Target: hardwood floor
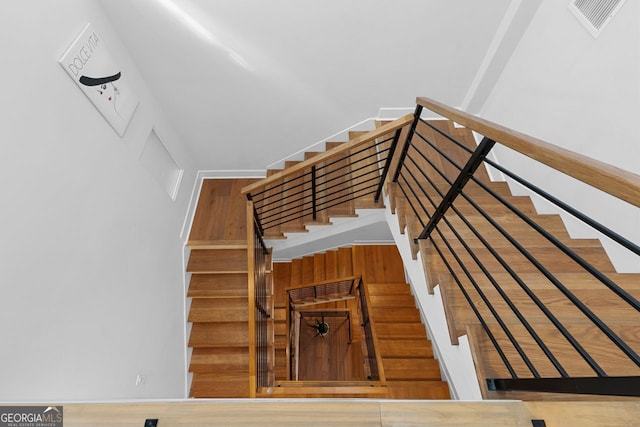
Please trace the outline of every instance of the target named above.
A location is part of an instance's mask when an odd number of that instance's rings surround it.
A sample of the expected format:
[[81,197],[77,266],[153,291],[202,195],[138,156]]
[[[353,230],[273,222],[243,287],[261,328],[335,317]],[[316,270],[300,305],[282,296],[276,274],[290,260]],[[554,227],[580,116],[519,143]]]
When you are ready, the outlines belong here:
[[239,192],[243,187],[257,181],[256,179],[208,179],[203,181],[191,231],[188,242],[209,241],[237,242],[246,245],[247,232],[246,227],[246,198]]
[[618,427],[635,425],[635,421],[640,417],[640,406],[634,402],[520,402],[516,401],[484,402],[337,400],[304,401],[261,400],[221,400],[217,401],[197,400],[174,402],[96,403],[64,403],[64,425],[68,427],[141,426],[146,419],[158,419],[158,426],[192,427],[225,426],[301,426],[316,427],[332,426],[426,426],[456,427],[461,426],[502,427],[531,427],[533,419],[544,420],[547,427]]

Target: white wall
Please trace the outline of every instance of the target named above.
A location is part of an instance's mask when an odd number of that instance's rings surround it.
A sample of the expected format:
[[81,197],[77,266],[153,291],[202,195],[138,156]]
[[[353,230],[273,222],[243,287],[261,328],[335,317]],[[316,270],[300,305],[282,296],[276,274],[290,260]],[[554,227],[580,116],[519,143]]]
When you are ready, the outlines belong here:
[[[566,1],[544,0],[479,114],[482,117],[635,173],[640,173],[640,128],[637,123],[640,113],[640,7],[636,1],[627,1],[600,36],[595,40],[568,10]],[[583,185],[552,172],[523,163],[518,156],[503,150],[496,154],[503,165],[518,172],[523,171],[528,178],[536,176],[537,182],[614,229],[637,243],[640,242],[640,209],[601,193],[586,193]],[[640,271],[640,262],[637,256],[629,256],[627,251],[612,255],[618,271]],[[571,225],[569,229],[577,235],[585,235],[579,227]],[[606,244],[608,251],[613,246]]]
[[476,72],[511,0],[352,0],[348,1],[250,0],[219,1],[203,0],[140,0],[132,1],[102,0],[105,10],[117,25],[119,33],[138,62],[147,82],[192,148],[202,169],[259,169],[375,114],[380,107],[415,107],[415,96],[427,96],[452,105],[459,105]]
[[[132,398],[184,398],[184,337],[182,243],[179,235],[195,175],[191,159],[145,85],[133,62],[98,3],[92,0],[20,0],[0,2],[0,50],[3,56],[0,74],[3,85],[0,107],[0,179],[3,197],[0,221],[0,401],[123,399]],[[105,46],[120,65],[141,101],[125,136],[119,137],[60,66],[57,60],[87,22],[91,22]],[[175,203],[137,160],[153,125],[185,174]],[[141,386],[135,386],[138,373],[147,376]]]

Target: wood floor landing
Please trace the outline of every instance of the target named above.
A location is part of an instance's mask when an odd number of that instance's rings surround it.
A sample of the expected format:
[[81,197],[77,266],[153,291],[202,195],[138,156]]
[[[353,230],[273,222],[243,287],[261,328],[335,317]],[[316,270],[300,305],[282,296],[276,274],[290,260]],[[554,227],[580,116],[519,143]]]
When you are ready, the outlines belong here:
[[344,426],[422,426],[531,427],[533,419],[544,420],[547,427],[563,427],[632,426],[640,417],[640,405],[633,403],[610,402],[604,403],[582,402],[526,402],[512,401],[490,402],[398,401],[349,400],[293,401],[259,400],[239,400],[162,402],[107,403],[82,403],[64,404],[64,427],[111,426],[142,426],[146,419],[158,419],[158,426],[190,427],[227,426],[303,426],[307,427]]

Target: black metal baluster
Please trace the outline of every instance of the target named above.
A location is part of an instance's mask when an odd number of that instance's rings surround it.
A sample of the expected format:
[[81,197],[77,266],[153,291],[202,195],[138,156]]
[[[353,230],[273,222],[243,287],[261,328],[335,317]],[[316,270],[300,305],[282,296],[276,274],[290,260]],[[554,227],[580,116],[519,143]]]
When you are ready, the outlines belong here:
[[311,169],[311,180],[312,190],[311,188],[312,196],[312,217],[313,221],[316,221],[317,217],[317,209],[316,188],[316,166],[312,164]]

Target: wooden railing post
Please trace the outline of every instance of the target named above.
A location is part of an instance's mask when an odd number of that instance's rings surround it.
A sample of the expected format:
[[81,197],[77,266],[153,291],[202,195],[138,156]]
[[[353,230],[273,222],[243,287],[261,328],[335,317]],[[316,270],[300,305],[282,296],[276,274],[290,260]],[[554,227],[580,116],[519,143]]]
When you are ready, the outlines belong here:
[[247,223],[247,272],[248,294],[248,330],[249,364],[248,368],[249,376],[249,393],[251,398],[255,398],[257,388],[256,365],[256,328],[255,315],[256,311],[255,300],[255,253],[254,207],[252,201],[247,201],[246,219]]

